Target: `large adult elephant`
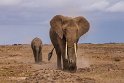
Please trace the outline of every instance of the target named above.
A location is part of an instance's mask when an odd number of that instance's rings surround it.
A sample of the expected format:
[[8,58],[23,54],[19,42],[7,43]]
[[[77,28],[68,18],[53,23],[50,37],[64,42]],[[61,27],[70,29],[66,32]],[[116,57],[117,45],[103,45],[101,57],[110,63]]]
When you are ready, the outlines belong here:
[[[62,56],[63,64],[63,70],[68,70],[72,72],[76,72],[77,68],[76,62],[77,54],[77,45],[79,38],[87,32],[88,32],[89,28],[89,23],[85,18],[81,16],[73,18],[72,17],[68,17],[60,15],[55,15],[57,16],[54,16],[50,22],[51,27],[50,30],[50,38],[53,45],[56,51],[57,57],[57,68],[60,69],[62,68],[61,59]],[[53,50],[49,53],[52,54]]]
[[42,61],[42,42],[40,38],[37,37],[33,39],[31,43],[31,47],[34,55],[35,63],[43,62]]

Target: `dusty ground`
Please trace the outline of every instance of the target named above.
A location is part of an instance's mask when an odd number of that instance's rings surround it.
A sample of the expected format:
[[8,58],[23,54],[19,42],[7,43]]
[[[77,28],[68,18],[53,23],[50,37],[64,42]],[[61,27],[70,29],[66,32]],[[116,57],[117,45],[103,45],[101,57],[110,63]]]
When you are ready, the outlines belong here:
[[76,73],[62,72],[64,71],[58,70],[56,68],[56,55],[54,50],[54,54],[50,62],[48,61],[47,60],[47,55],[50,51],[52,49],[52,45],[44,45],[43,50],[43,63],[39,64],[35,64],[31,48],[30,49],[30,45],[12,45],[0,46],[0,83],[124,83],[124,44],[80,44],[78,50],[78,57],[77,61],[78,69]]

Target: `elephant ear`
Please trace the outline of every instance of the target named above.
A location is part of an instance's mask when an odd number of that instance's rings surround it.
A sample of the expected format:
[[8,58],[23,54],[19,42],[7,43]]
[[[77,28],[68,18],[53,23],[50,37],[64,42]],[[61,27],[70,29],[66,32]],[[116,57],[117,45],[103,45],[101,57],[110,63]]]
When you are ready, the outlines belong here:
[[52,30],[56,32],[61,39],[63,38],[63,33],[62,26],[62,22],[63,16],[61,15],[57,15],[55,16],[54,16],[50,22],[50,23]]
[[76,21],[79,27],[78,33],[80,34],[78,34],[79,36],[80,37],[86,33],[87,32],[88,32],[90,25],[89,23],[84,17],[80,16],[73,19],[77,20]]

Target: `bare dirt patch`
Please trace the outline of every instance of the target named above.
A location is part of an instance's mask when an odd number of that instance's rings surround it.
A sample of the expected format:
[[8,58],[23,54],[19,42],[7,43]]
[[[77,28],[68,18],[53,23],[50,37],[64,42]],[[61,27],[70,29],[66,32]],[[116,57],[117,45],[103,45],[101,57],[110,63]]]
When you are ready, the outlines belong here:
[[124,83],[124,44],[79,44],[78,52],[78,56],[77,63],[78,69],[76,73],[71,73],[60,70],[57,70],[56,63],[56,55],[55,50],[53,56],[51,59],[51,61],[48,61],[48,53],[50,52],[53,47],[52,45],[44,45],[43,48],[43,62],[39,64],[35,64],[34,61],[33,54],[30,45],[25,45],[19,44],[21,45],[16,44],[18,45],[10,45],[0,46],[0,82],[3,83]]

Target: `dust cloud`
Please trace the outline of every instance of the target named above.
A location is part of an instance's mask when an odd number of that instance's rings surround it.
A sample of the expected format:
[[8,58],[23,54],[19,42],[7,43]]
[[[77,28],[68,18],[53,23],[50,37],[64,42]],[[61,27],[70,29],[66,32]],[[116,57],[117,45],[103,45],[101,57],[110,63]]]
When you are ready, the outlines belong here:
[[77,58],[77,68],[82,68],[91,66],[90,65],[90,63],[88,59],[82,56],[78,57]]

